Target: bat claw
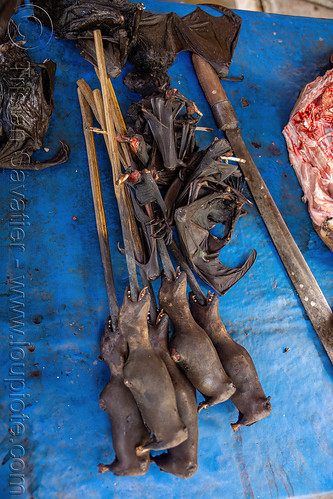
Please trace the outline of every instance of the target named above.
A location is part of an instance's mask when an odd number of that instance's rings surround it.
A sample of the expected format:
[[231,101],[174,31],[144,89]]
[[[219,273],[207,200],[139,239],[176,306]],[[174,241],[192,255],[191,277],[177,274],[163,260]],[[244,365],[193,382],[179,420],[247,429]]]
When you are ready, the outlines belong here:
[[208,408],[209,406],[207,402],[201,402],[198,407],[197,410],[198,414],[199,413],[202,411],[200,410],[204,410]]
[[99,473],[104,473],[108,471],[109,471],[109,466],[104,464],[98,464],[98,469]]
[[144,454],[149,452],[149,449],[146,449],[142,447],[144,446],[140,446],[136,447],[136,455],[139,456],[145,455]]
[[120,175],[117,181],[116,180],[116,185],[118,185],[118,186],[122,184],[128,179],[130,175],[127,172],[126,174]]

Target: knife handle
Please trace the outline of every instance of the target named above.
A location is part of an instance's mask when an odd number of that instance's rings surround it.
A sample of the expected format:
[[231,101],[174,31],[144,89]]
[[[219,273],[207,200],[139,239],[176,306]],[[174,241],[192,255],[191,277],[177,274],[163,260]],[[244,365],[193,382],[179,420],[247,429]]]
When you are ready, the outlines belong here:
[[209,104],[218,127],[222,131],[236,128],[238,124],[238,121],[232,106],[221,84],[216,72],[210,64],[201,57],[196,54],[192,54],[192,62],[200,84]]

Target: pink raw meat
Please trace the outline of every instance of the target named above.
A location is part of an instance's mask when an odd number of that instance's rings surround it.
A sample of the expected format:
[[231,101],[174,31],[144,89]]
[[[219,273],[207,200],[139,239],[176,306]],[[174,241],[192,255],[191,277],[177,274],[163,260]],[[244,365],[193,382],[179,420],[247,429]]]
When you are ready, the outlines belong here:
[[[333,70],[329,70],[323,77],[319,77],[304,88],[291,114],[289,122],[283,131],[288,148],[290,161],[296,173],[304,193],[303,201],[308,201],[308,207],[311,218],[317,231],[321,237],[333,239],[333,101]],[[324,230],[325,234],[321,234]]]

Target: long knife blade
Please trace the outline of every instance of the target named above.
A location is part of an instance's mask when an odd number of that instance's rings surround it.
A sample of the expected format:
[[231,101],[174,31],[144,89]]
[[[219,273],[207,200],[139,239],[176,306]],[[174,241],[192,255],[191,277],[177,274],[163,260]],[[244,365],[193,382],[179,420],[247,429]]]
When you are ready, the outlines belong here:
[[333,313],[327,301],[281,215],[268,189],[243,140],[241,132],[238,126],[238,121],[231,104],[226,95],[215,71],[210,64],[194,53],[192,57],[194,67],[201,86],[210,105],[219,129],[224,132],[231,145],[235,155],[246,160],[246,163],[238,163],[241,169],[254,200],[291,281],[314,328],[332,364],[333,364]]

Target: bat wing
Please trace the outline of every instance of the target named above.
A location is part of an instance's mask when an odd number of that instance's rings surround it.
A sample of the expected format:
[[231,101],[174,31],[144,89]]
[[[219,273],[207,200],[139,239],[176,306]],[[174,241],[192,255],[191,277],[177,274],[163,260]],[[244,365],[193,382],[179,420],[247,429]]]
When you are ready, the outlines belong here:
[[[31,157],[33,153],[42,147],[43,140],[49,126],[50,118],[54,110],[53,95],[53,89],[56,65],[53,61],[47,60],[39,64],[31,62],[27,53],[15,44],[9,42],[2,45],[2,59],[0,63],[0,87],[3,91],[0,107],[0,149],[0,163],[3,168],[11,169],[16,167],[29,170],[40,170],[50,166],[57,165],[67,161],[69,154],[69,147],[63,143],[53,158],[44,161],[34,161]],[[10,82],[13,77],[23,82],[20,86],[13,86]],[[18,109],[20,113],[20,119],[17,123]],[[36,67],[40,67],[40,72],[36,71]]]
[[[178,208],[175,213],[175,218],[178,234],[184,254],[192,267],[202,279],[220,295],[224,294],[246,274],[253,264],[256,258],[256,252],[254,249],[242,267],[232,268],[223,265],[219,258],[220,249],[229,241],[232,231],[239,216],[239,210],[232,211],[223,209],[223,194],[213,193],[185,207]],[[227,233],[221,240],[209,232],[209,222],[214,225],[219,222],[223,222],[225,226]]]

